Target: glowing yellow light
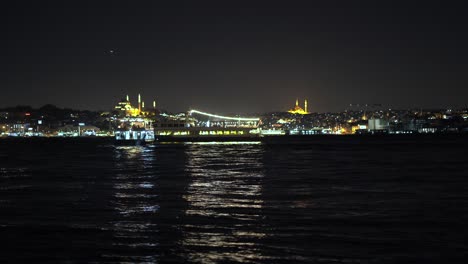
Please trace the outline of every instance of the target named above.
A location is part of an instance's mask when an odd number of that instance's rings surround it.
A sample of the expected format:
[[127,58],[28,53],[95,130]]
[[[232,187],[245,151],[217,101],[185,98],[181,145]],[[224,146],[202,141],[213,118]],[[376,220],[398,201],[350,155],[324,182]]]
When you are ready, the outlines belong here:
[[310,113],[307,111],[307,100],[304,101],[305,107],[305,109],[301,108],[298,103],[298,99],[296,99],[296,104],[294,108],[287,111],[290,113],[295,114],[299,114],[303,115],[308,114]]

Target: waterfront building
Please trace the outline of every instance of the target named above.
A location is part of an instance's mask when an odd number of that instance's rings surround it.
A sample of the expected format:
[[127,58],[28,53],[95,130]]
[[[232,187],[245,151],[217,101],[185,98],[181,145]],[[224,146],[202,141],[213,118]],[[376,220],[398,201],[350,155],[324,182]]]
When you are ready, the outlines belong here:
[[368,120],[368,127],[369,131],[384,130],[388,130],[389,126],[389,122],[388,121],[383,119],[372,118]]

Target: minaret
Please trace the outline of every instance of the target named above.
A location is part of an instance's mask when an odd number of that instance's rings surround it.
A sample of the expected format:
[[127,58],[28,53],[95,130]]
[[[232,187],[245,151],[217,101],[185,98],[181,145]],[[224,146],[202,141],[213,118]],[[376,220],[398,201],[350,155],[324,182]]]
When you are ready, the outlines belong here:
[[145,107],[145,104],[143,100],[142,102],[142,109],[146,108]]
[[296,107],[298,107],[298,99],[296,99]]
[[153,108],[156,109],[156,101],[153,101]]
[[305,99],[304,105],[304,109],[305,113],[308,113],[307,107],[308,109],[307,104],[307,99]]
[[129,95],[126,96],[126,101],[129,102]]
[[141,96],[142,95],[138,94],[138,104],[139,114],[141,111]]

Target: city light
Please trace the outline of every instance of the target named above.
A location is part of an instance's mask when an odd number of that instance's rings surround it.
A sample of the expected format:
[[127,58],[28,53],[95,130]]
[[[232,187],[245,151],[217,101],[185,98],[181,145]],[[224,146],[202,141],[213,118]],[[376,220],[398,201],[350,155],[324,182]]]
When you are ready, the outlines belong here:
[[250,118],[232,117],[222,116],[208,113],[199,111],[197,110],[190,110],[189,112],[190,116],[192,113],[195,113],[207,116],[223,119],[230,120],[247,121],[258,121],[261,119],[257,118]]

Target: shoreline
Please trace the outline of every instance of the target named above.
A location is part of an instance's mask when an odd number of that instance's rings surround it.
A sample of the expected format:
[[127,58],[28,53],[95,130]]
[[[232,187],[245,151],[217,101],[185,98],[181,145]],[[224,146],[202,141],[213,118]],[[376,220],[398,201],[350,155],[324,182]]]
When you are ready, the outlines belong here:
[[[468,139],[468,133],[431,133],[423,134],[416,133],[412,134],[360,134],[338,135],[290,135],[274,136],[252,137],[209,137],[205,138],[201,137],[197,138],[168,138],[158,139],[152,142],[147,142],[148,145],[163,143],[174,143],[197,142],[251,142],[274,143],[280,143],[284,142],[288,143],[299,142],[297,143],[320,141],[325,139],[330,140],[334,140],[346,142],[349,139],[363,139],[367,140],[378,139],[387,139],[391,141],[395,139],[414,139],[418,138],[437,139],[444,139],[459,138]],[[111,136],[93,137],[45,137],[0,137],[0,142],[20,142],[43,141],[70,142],[107,142],[112,144],[115,143],[115,138]]]

